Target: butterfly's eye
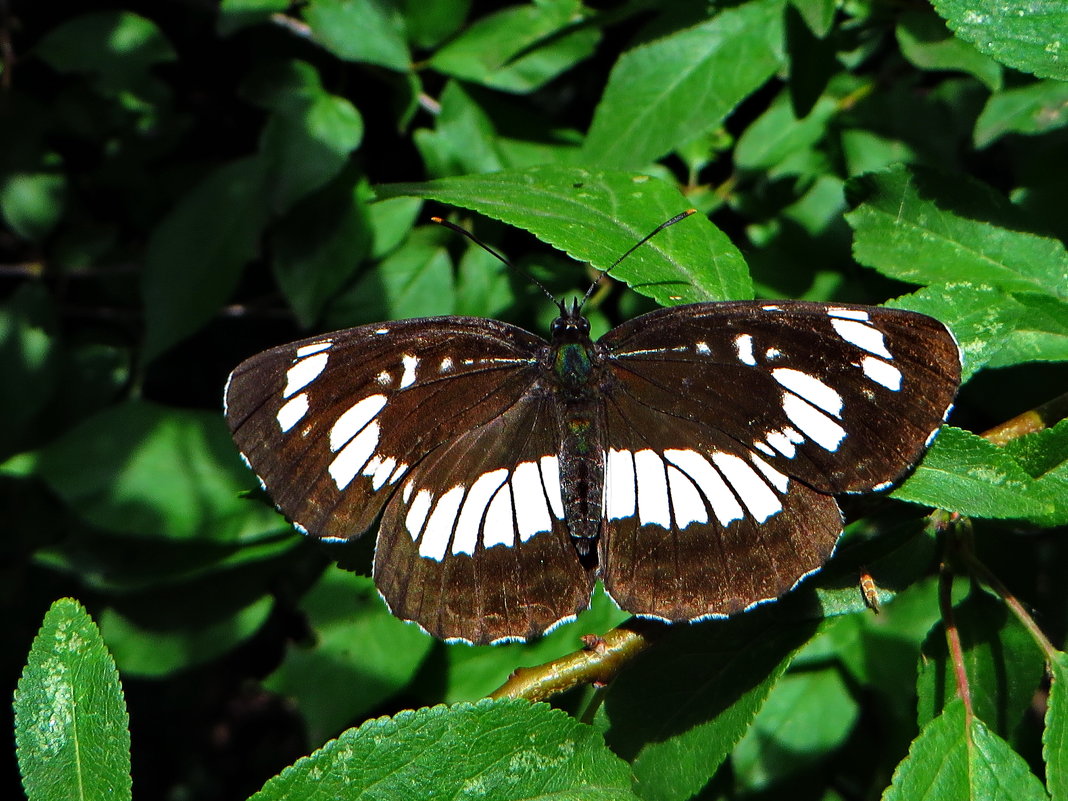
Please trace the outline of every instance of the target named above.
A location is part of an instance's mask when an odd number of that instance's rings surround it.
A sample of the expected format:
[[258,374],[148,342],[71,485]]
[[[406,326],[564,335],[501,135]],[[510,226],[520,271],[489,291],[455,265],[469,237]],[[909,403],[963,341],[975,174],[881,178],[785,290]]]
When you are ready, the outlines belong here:
[[567,315],[556,318],[552,323],[551,332],[554,337],[558,337],[565,334],[572,335],[576,335],[580,338],[588,335],[590,331],[590,324],[587,318],[580,315],[576,316]]

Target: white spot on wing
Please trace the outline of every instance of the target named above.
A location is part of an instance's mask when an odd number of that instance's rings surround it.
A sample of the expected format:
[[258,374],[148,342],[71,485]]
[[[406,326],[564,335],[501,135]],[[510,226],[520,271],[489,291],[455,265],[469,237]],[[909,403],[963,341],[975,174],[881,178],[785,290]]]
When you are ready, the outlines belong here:
[[769,456],[776,456],[775,451],[766,443],[759,441],[754,442],[754,446],[763,453]]
[[332,344],[332,340],[328,339],[318,342],[302,346],[296,350],[296,357],[301,358],[321,352],[328,349]]
[[768,443],[777,451],[786,458],[793,458],[796,454],[796,448],[794,443],[783,431],[771,431],[766,436]]
[[743,334],[736,337],[734,341],[739,360],[748,365],[752,366],[756,365],[753,348],[753,337],[747,334]]
[[870,325],[857,321],[832,318],[831,323],[834,329],[842,339],[859,348],[891,360],[893,355],[887,350],[883,333]]
[[452,536],[454,523],[466,489],[461,486],[455,486],[442,495],[435,505],[419,543],[419,555],[439,562],[443,559],[448,548],[449,542]]
[[734,495],[730,490],[719,473],[703,455],[693,450],[672,450],[664,451],[665,458],[691,478],[704,495],[720,523],[726,526],[730,521],[744,518],[744,512]]
[[441,360],[439,367],[439,372],[448,372],[452,370],[454,366],[453,358],[449,357],[446,357]]
[[750,453],[750,459],[767,480],[781,493],[786,493],[789,485],[789,478],[785,475],[775,469],[754,453]]
[[846,435],[844,428],[832,419],[801,398],[791,393],[785,393],[782,404],[784,411],[794,425],[810,438],[826,450],[835,452]]
[[498,545],[512,547],[515,542],[515,526],[510,483],[504,483],[492,500],[489,505],[483,529],[483,547],[488,548]]
[[843,308],[839,307],[828,307],[827,312],[828,316],[836,318],[847,319],[867,322],[871,319],[869,315],[865,310]]
[[420,361],[418,357],[412,354],[404,354],[402,358],[402,363],[404,370],[399,385],[399,389],[404,389],[415,383],[416,377],[416,369]]
[[379,384],[383,386],[388,386],[392,381],[392,376],[390,372],[383,370],[378,374],[376,378]]
[[900,391],[902,383],[902,374],[896,367],[880,359],[868,355],[861,362],[861,366],[865,375],[873,381],[893,391]]
[[781,307],[777,305],[764,305],[760,308],[765,311],[781,311]]
[[782,354],[781,350],[777,348],[772,347],[765,350],[765,358],[769,360],[774,360],[779,358]]
[[424,489],[417,493],[414,501],[409,508],[405,518],[405,525],[414,542],[418,539],[424,525],[434,498],[429,491]]
[[303,418],[309,408],[308,398],[307,393],[301,393],[291,399],[281,407],[277,413],[276,418],[282,432],[286,433]]
[[[372,481],[372,488],[376,491],[386,484],[396,465],[396,459],[390,457],[379,461],[371,475]],[[370,462],[363,472],[367,476],[370,467]]]
[[707,342],[700,341],[696,343],[695,348],[696,352],[701,355],[709,355],[711,352]]
[[676,527],[681,530],[693,523],[704,523],[708,521],[708,512],[700,493],[690,479],[676,467],[669,464],[666,469],[672,509]]
[[547,455],[540,459],[542,483],[554,516],[558,519],[564,519],[564,514],[560,482],[558,457],[554,455]]
[[634,452],[634,460],[638,501],[638,512],[641,526],[655,524],[666,529],[670,527],[671,521],[665,468],[665,464],[657,453],[649,449]]
[[799,370],[788,368],[776,368],[771,371],[774,379],[782,386],[800,396],[810,403],[835,416],[840,418],[843,404],[842,398],[839,393],[819,379],[809,374]]
[[511,479],[520,541],[525,542],[538,533],[551,531],[552,523],[537,463],[528,461],[517,464]]
[[759,475],[740,457],[724,452],[717,452],[711,455],[712,460],[720,470],[742,502],[758,522],[763,522],[783,509],[777,496]]
[[498,489],[508,479],[508,470],[503,468],[481,474],[473,483],[460,512],[451,549],[453,554],[473,554],[477,545],[481,524],[491,500]]
[[383,335],[389,333],[390,328],[386,327],[375,329],[374,333],[377,335]]
[[628,450],[609,449],[606,460],[604,512],[605,519],[619,519],[633,516],[636,510],[635,471],[632,453]]
[[283,392],[283,398],[288,398],[297,392],[303,389],[318,377],[326,367],[329,357],[328,353],[321,353],[297,360],[287,371],[287,384]]
[[406,463],[400,463],[389,479],[389,484],[394,484],[406,473],[408,466]]
[[373,420],[386,404],[387,400],[386,395],[377,394],[363,398],[339,416],[329,432],[329,447],[332,452],[336,452],[347,442],[364,428],[369,422]]
[[328,467],[328,471],[333,478],[338,489],[343,491],[359,473],[371,458],[378,444],[380,431],[379,423],[371,422],[340,451]]

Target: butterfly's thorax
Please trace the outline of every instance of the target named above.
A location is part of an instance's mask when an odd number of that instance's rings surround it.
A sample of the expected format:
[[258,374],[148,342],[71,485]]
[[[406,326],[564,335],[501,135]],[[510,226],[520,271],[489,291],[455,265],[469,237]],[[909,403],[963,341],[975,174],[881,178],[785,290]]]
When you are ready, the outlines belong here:
[[553,390],[555,394],[561,471],[561,492],[567,526],[580,554],[586,556],[593,552],[592,545],[601,532],[604,467],[604,427],[601,385],[605,371],[605,353],[602,347],[590,340],[588,322],[574,305],[553,322],[552,341],[547,354],[547,366],[553,377]]

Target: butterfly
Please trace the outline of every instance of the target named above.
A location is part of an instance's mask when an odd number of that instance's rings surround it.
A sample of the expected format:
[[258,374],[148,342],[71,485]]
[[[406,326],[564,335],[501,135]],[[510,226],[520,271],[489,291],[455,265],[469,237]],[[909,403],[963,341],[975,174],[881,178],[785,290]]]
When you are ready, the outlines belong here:
[[235,368],[225,390],[226,418],[240,452],[278,506],[300,531],[325,540],[351,540],[379,523],[372,575],[391,612],[442,639],[482,643],[529,639],[569,620],[588,606],[596,580],[626,612],[667,621],[693,621],[735,613],[782,595],[829,559],[844,524],[835,495],[885,489],[917,463],[949,412],[961,377],[961,353],[950,330],[931,317],[908,311],[839,303],[743,301],[698,303],[655,310],[619,325],[594,342],[578,301],[560,308],[548,340],[500,320],[447,316],[378,323],[311,337],[257,354]]

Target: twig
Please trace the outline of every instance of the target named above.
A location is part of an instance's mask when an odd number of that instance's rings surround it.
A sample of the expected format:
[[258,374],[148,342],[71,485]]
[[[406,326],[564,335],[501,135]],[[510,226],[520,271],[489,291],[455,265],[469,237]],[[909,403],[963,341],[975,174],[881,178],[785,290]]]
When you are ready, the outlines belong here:
[[531,701],[540,701],[583,684],[605,685],[613,679],[624,664],[658,640],[667,629],[667,625],[654,621],[633,617],[601,637],[592,638],[585,648],[539,666],[517,669],[502,686],[490,694],[489,698],[525,698]]
[[[975,716],[959,630],[956,624],[952,601],[953,575],[948,564],[948,559],[944,558],[940,567],[939,586],[939,603],[947,642],[949,657],[953,665],[957,694],[961,699],[965,708],[966,722],[969,729]],[[952,547],[947,539],[947,550]]]

